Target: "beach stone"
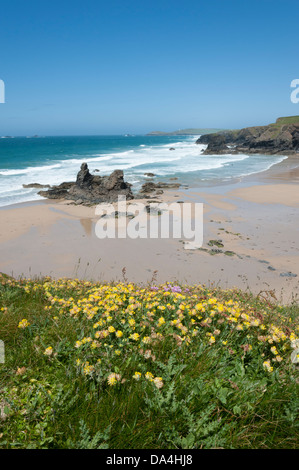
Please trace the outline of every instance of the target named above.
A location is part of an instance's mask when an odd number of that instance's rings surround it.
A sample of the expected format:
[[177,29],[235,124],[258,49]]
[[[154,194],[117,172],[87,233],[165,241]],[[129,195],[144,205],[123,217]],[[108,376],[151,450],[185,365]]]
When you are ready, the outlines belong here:
[[296,276],[298,275],[291,272],[283,272],[285,273],[280,273],[280,276],[283,277],[298,277]]
[[161,215],[161,211],[159,207],[158,206],[156,207],[152,205],[147,205],[146,204],[145,209],[148,214],[157,215]]
[[220,247],[224,247],[224,244],[223,244],[221,239],[217,239],[219,240],[210,240],[207,244],[210,246],[215,246],[213,245]]
[[226,251],[223,253],[227,256],[234,256],[236,253],[232,251],[228,251],[230,250]]
[[223,250],[216,248],[211,248],[213,249],[209,250],[209,254],[211,255],[220,254],[218,253],[223,253]]
[[155,191],[157,188],[156,183],[151,182],[147,182],[143,184],[141,188],[140,193],[149,193]]
[[145,197],[149,198],[154,192],[154,196],[158,195],[163,194],[163,189],[172,188],[176,188],[180,187],[180,183],[167,183],[161,182],[155,183],[152,181],[148,181],[143,184],[139,192],[136,196],[136,199],[140,198],[141,199]]
[[23,188],[50,188],[51,186],[47,184],[31,183],[29,184],[22,184]]

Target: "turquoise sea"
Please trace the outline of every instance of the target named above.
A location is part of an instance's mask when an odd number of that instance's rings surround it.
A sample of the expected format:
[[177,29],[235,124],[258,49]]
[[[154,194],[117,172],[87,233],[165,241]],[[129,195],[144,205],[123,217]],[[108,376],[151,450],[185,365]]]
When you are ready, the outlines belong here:
[[159,181],[166,181],[173,177],[177,177],[179,182],[186,184],[190,187],[199,188],[211,182],[215,183],[263,171],[280,162],[287,157],[281,156],[251,155],[214,155],[205,156],[200,153],[206,147],[195,143],[199,136],[159,136],[128,135],[124,136],[86,136],[28,137],[0,138],[0,207],[12,204],[42,199],[37,193],[38,189],[24,189],[22,184],[35,183],[55,185],[67,181],[74,181],[79,170],[82,162],[87,162],[91,172],[99,170],[96,174],[104,175],[109,174],[116,169],[123,169],[125,180],[133,184],[133,190],[137,191],[148,178],[144,175],[147,171],[154,173]]

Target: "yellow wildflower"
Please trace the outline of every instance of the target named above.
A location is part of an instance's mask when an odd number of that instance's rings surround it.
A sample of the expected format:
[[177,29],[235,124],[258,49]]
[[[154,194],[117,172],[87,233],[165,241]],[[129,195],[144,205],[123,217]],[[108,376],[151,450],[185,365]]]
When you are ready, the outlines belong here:
[[140,335],[137,333],[133,333],[135,334],[131,334],[130,337],[132,339],[135,341],[137,341],[139,339]]
[[278,352],[275,346],[274,346],[272,347],[271,347],[270,351],[271,349],[271,351],[274,355],[278,355]]
[[134,379],[138,381],[139,381],[141,377],[141,373],[136,371],[133,376]]
[[22,328],[23,329],[29,326],[30,324],[28,320],[26,319],[24,319],[20,321],[18,325],[18,328]]
[[112,373],[108,376],[107,381],[109,386],[113,386],[117,384],[117,382],[119,382],[121,378],[120,374]]
[[268,360],[266,361],[264,361],[263,365],[264,369],[268,371],[268,372],[272,372],[273,371],[273,367],[270,365],[270,361]]
[[150,372],[146,372],[145,377],[147,380],[153,381],[154,377],[154,375]]
[[51,356],[53,352],[53,348],[51,346],[47,348],[46,348],[44,352],[44,355]]
[[94,367],[95,366],[90,365],[89,362],[86,362],[84,366],[83,371],[85,375],[91,375],[92,371],[93,373]]

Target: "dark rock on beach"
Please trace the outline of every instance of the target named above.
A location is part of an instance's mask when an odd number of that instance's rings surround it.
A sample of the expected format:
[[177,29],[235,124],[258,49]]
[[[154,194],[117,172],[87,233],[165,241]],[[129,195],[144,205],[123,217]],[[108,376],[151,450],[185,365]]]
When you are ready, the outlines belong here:
[[35,183],[32,183],[28,184],[23,184],[23,188],[33,188],[37,189],[42,188],[49,188],[52,186],[45,184],[45,185],[43,184]]
[[163,189],[171,189],[178,188],[182,185],[178,183],[173,183],[159,182],[155,183],[151,181],[147,181],[149,182],[144,183],[141,188],[138,195],[137,194],[136,198],[140,198],[149,197],[149,195],[153,195],[155,196],[163,194]]
[[104,176],[92,175],[89,171],[87,164],[83,163],[79,172],[78,171],[76,182],[66,182],[59,185],[51,187],[48,191],[41,191],[37,194],[50,199],[63,199],[72,200],[80,204],[81,203],[96,204],[102,202],[112,202],[117,201],[118,196],[122,195],[126,197],[126,199],[133,199],[134,197],[131,190],[131,184],[124,181],[124,175],[122,170],[115,170],[110,176]]
[[140,193],[143,194],[147,194],[151,193],[157,189],[157,187],[156,183],[152,182],[147,182],[143,184],[140,190]]
[[297,274],[295,274],[291,272],[284,272],[279,274],[281,275],[279,276],[284,277],[297,277]]
[[50,189],[46,191],[39,191],[38,194],[46,198],[51,199],[70,199],[72,198],[68,197],[68,193],[69,189],[75,184],[72,182],[64,182],[59,185],[50,187]]
[[210,246],[214,246],[214,245],[218,247],[224,247],[224,243],[223,245],[222,240],[218,239],[220,240],[210,240],[207,244]]

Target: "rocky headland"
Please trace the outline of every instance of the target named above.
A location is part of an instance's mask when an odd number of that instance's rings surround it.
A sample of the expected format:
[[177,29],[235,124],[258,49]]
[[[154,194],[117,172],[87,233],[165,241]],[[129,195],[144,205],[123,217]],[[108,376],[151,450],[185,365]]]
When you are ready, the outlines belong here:
[[290,155],[299,153],[299,116],[286,117],[278,118],[275,123],[264,126],[249,127],[241,129],[202,135],[196,142],[198,144],[208,144],[207,148],[203,152],[203,154],[236,154],[240,153],[255,154],[279,154]]

